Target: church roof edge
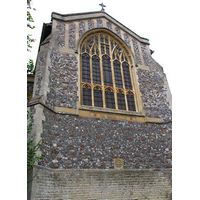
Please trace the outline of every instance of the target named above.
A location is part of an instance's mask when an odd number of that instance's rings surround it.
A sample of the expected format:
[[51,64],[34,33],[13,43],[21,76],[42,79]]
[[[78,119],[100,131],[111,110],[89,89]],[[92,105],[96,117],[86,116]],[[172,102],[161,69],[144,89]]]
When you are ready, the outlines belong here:
[[117,26],[124,30],[126,32],[133,36],[133,37],[137,39],[141,42],[148,44],[149,44],[149,39],[145,38],[142,37],[137,34],[124,25],[108,14],[106,12],[102,11],[96,11],[92,12],[78,13],[66,14],[62,14],[54,12],[52,12],[51,19],[55,19],[67,22],[68,21],[81,20],[86,19],[99,18],[104,17],[115,24]]

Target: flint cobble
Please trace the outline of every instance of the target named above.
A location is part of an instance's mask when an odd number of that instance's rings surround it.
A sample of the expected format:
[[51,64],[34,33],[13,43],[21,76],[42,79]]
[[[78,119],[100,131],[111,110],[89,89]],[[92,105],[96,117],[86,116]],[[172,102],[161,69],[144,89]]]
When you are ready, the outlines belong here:
[[149,168],[171,168],[171,123],[165,124],[160,124],[140,123],[129,121],[121,121],[106,119],[92,118],[67,115],[63,115],[55,114],[45,108],[44,111],[45,120],[43,124],[43,132],[41,136],[43,139],[41,147],[41,151],[45,156],[40,163],[42,166],[54,168],[65,168],[82,169],[87,168],[96,169],[101,168],[105,169],[114,168],[113,158],[122,158],[124,163],[124,168],[131,169],[138,168],[142,169]]
[[76,57],[74,55],[60,52],[55,49],[53,49],[50,56],[51,61],[51,65],[49,68],[50,73],[49,80],[49,88],[50,90],[47,96],[46,104],[52,108],[52,107],[56,106],[61,107],[72,108],[76,108],[76,103],[78,98],[77,95],[78,88],[77,85],[78,77],[77,72],[78,70]]
[[170,109],[169,108],[169,101],[168,103],[165,89],[166,90],[164,86],[164,81],[163,77],[158,70],[156,71],[151,71],[140,69],[138,69],[137,72],[139,79],[138,79],[140,91],[142,95],[143,105],[143,107],[145,111],[147,117],[152,117],[165,119],[163,120],[168,121],[172,120],[172,114]]

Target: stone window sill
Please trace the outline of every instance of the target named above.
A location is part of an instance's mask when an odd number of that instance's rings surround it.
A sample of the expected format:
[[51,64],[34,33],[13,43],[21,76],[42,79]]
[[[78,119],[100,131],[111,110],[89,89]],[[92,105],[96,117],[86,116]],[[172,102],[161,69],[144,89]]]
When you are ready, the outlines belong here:
[[109,108],[96,107],[81,105],[79,108],[79,110],[84,110],[96,112],[110,113],[115,114],[126,115],[133,116],[137,116],[144,117],[145,115],[145,113],[143,112],[130,111],[122,110],[111,109]]

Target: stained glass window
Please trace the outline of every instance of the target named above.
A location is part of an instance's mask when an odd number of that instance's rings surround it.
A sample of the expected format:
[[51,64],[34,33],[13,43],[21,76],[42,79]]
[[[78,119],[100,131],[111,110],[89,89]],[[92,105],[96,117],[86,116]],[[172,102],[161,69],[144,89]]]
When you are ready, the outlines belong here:
[[132,82],[130,63],[131,63],[130,58],[127,54],[127,52],[117,39],[108,34],[96,33],[84,39],[81,46],[82,79],[82,103],[83,105],[116,109],[123,110],[136,111],[135,103],[134,90]]

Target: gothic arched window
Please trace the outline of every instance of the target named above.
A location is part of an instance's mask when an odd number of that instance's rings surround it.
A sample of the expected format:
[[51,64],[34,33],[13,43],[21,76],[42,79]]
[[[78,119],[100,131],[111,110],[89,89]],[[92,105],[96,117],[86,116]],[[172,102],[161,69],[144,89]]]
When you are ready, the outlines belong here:
[[122,45],[118,40],[106,33],[102,33],[98,32],[89,36],[84,39],[81,45],[81,81],[82,85],[81,94],[82,94],[81,103],[83,105],[98,107],[108,108],[112,109],[132,111],[136,111],[135,100],[134,96],[135,92],[133,82],[133,75],[131,66],[131,62],[126,49]]

